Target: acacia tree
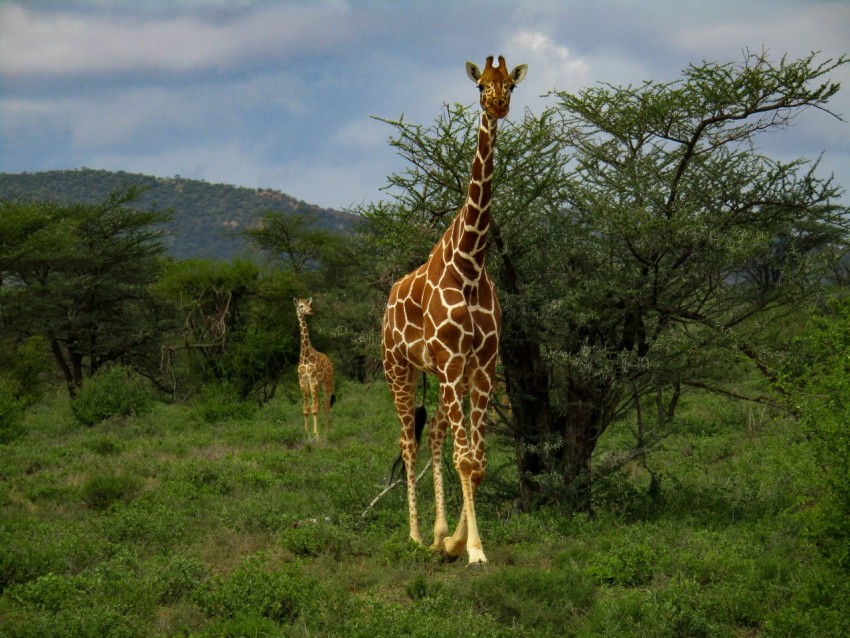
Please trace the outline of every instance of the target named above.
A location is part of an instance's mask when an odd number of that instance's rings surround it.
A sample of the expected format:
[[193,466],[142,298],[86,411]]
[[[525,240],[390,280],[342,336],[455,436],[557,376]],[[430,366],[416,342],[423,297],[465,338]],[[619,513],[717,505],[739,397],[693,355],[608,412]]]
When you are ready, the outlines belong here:
[[297,362],[299,345],[297,324],[290,299],[302,289],[293,274],[287,271],[265,272],[250,261],[216,262],[201,260],[185,260],[170,264],[154,291],[163,302],[172,304],[181,323],[178,336],[162,348],[161,373],[173,394],[186,393],[199,383],[212,381],[228,384],[240,400],[252,398],[263,404],[274,397],[282,371]]
[[107,362],[139,363],[156,349],[160,333],[169,316],[150,294],[149,285],[158,279],[163,251],[161,223],[169,219],[170,213],[153,210],[138,210],[129,206],[141,193],[136,187],[113,192],[105,201],[93,204],[5,201],[0,204],[0,325],[5,332],[19,337],[40,336],[45,338],[73,397],[86,378]]
[[[817,160],[777,161],[757,151],[758,135],[785,128],[808,106],[823,110],[839,87],[827,75],[848,59],[816,61],[816,56],[773,62],[761,53],[736,64],[705,63],[688,67],[679,81],[663,84],[648,82],[636,87],[595,86],[575,94],[552,93],[553,104],[538,117],[527,112],[521,122],[500,128],[497,150],[489,273],[495,278],[503,313],[501,355],[505,385],[512,404],[511,427],[516,446],[522,505],[557,499],[570,507],[590,507],[591,456],[601,435],[618,416],[635,409],[644,447],[669,426],[682,392],[694,387],[743,396],[734,384],[734,368],[751,366],[772,378],[772,347],[767,328],[813,297],[845,237],[847,210],[836,203],[841,190],[830,179],[817,176]],[[362,210],[374,234],[366,239],[386,274],[425,259],[425,253],[463,200],[476,116],[461,106],[448,108],[430,129],[395,120],[392,143],[411,164],[405,172],[389,177],[395,200],[371,205]],[[425,231],[421,241],[410,240],[415,231]],[[746,397],[769,402],[767,395]]]
[[337,247],[342,248],[343,238],[339,233],[317,227],[318,217],[311,213],[286,213],[278,211],[269,211],[264,214],[256,228],[247,229],[244,233],[256,247],[263,251],[296,275],[300,275],[320,260],[325,252]]

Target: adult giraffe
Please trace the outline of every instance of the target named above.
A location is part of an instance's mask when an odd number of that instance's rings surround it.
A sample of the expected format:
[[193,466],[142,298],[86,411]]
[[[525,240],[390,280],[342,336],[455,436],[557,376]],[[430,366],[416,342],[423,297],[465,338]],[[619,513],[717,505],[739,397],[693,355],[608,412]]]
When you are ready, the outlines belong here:
[[333,393],[334,381],[334,373],[333,366],[328,357],[311,346],[306,320],[306,316],[314,314],[311,307],[312,298],[293,298],[300,330],[301,344],[298,368],[298,376],[303,398],[303,410],[305,431],[309,432],[309,416],[312,412],[313,422],[313,435],[318,436],[319,387],[322,387],[326,427],[329,431],[330,409],[336,399]]
[[[421,544],[415,490],[415,471],[417,448],[414,413],[416,386],[421,371],[436,375],[439,381],[439,405],[428,430],[435,492],[434,542],[430,548],[456,558],[466,549],[470,565],[486,562],[476,521],[474,496],[485,472],[484,425],[498,352],[501,316],[495,289],[484,267],[489,225],[494,149],[498,120],[508,115],[512,89],[526,77],[527,65],[519,65],[509,72],[502,56],[495,67],[491,55],[483,72],[473,62],[466,62],[467,75],[479,87],[482,112],[466,201],[423,265],[399,280],[392,286],[384,318],[382,352],[384,369],[401,423],[401,455],[405,465],[411,539]],[[449,425],[454,442],[453,460],[462,484],[463,506],[455,533],[450,537],[446,519],[441,468],[442,443]],[[464,426],[463,399],[469,394],[469,427]]]

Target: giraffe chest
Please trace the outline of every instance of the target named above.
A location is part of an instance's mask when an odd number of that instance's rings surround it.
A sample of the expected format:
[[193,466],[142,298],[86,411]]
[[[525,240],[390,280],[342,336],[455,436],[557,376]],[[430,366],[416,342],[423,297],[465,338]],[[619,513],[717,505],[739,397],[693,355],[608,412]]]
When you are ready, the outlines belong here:
[[454,275],[446,277],[446,268],[441,268],[439,277],[433,278],[427,267],[396,283],[385,317],[384,334],[384,345],[423,370],[435,372],[439,355],[447,352],[465,355],[479,349],[484,342],[498,340],[500,313],[493,285],[485,271],[475,281]]
[[321,369],[323,356],[316,351],[311,349],[310,351],[302,352],[299,361],[298,369],[300,374],[305,374],[312,375]]

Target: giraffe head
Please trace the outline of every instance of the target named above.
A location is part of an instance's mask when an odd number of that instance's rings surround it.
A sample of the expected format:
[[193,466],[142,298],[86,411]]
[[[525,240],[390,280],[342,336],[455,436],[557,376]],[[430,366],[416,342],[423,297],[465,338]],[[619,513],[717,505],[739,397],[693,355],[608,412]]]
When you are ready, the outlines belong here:
[[483,73],[474,62],[466,62],[466,69],[468,77],[477,84],[481,95],[480,100],[481,107],[491,118],[504,118],[509,112],[511,94],[516,84],[520,83],[525,77],[527,70],[527,65],[523,64],[517,66],[509,73],[503,56],[498,57],[499,64],[497,68],[493,66],[493,56],[489,56],[486,61],[486,65]]
[[311,308],[312,298],[292,298],[296,308],[297,317],[301,317],[307,316],[314,314]]

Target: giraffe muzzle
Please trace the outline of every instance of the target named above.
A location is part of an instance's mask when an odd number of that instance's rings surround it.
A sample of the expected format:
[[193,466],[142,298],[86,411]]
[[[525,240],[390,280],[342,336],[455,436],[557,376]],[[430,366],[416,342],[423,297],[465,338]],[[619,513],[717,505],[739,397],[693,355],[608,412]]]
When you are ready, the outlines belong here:
[[509,113],[509,105],[508,100],[501,98],[496,98],[491,101],[488,110],[492,116],[499,118],[503,118]]

